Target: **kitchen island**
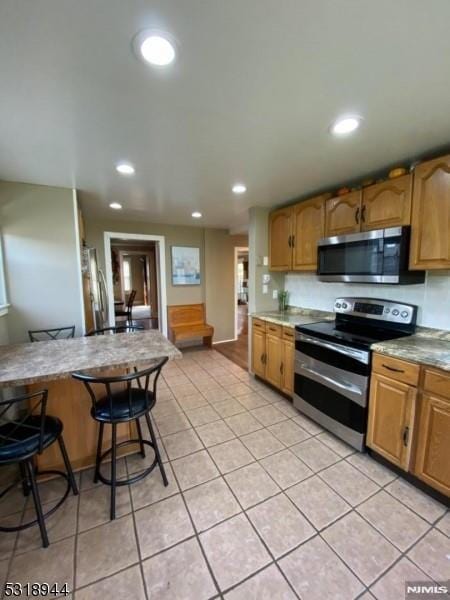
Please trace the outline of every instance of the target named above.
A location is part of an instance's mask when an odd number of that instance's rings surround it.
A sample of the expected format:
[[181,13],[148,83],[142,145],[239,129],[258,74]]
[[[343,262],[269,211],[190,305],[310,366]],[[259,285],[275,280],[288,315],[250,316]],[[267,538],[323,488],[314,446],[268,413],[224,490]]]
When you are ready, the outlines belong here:
[[[155,360],[167,356],[171,359],[180,358],[181,354],[160,332],[152,330],[126,333],[18,344],[0,346],[0,388],[27,387],[30,392],[45,389],[49,390],[47,414],[60,418],[64,425],[64,438],[74,470],[94,465],[95,457],[98,425],[90,416],[91,400],[83,384],[73,379],[71,375],[75,371],[119,375],[134,367],[145,368]],[[62,467],[62,461],[57,448],[53,444],[38,459],[39,469],[58,469]],[[118,426],[118,436],[121,442],[134,436],[132,425],[125,423]],[[104,450],[108,447],[110,441],[108,427],[105,431]]]

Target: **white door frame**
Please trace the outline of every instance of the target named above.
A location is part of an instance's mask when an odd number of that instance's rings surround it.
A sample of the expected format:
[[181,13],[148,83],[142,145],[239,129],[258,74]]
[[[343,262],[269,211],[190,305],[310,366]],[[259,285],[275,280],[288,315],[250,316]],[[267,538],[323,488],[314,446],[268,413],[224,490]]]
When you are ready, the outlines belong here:
[[160,331],[167,337],[167,295],[166,290],[165,237],[155,235],[112,232],[104,232],[105,260],[105,264],[109,313],[109,322],[110,326],[115,326],[114,307],[114,298],[111,255],[111,239],[150,241],[156,242],[158,251],[156,254],[158,269],[158,276],[159,308],[158,306]]
[[234,339],[237,340],[238,336],[238,271],[237,267],[238,261],[238,257],[239,253],[244,251],[248,252],[249,248],[247,247],[236,247],[235,245],[234,250]]

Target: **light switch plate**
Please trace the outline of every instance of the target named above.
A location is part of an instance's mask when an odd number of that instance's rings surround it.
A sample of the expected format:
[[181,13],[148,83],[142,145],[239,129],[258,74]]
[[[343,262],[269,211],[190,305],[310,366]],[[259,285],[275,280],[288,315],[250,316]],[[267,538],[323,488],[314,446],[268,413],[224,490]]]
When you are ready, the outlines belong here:
[[269,284],[271,280],[271,278],[270,274],[263,274],[262,277],[262,283],[265,284]]
[[262,292],[263,294],[267,294],[268,292],[268,285],[264,284],[262,287]]
[[277,299],[278,297],[278,290],[274,289],[276,290],[273,290],[272,295],[273,299]]
[[264,256],[263,259],[263,264],[264,266],[268,266],[269,265],[269,261],[267,256]]

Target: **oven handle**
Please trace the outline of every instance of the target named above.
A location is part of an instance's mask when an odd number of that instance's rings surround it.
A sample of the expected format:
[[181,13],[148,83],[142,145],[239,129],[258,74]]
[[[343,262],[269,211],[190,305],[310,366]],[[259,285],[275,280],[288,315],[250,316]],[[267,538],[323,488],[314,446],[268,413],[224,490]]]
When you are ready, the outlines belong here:
[[350,357],[360,362],[365,364],[369,364],[369,353],[367,352],[361,351],[337,344],[331,342],[327,342],[310,337],[301,333],[297,332],[296,339],[297,340],[312,344],[329,349]]
[[302,363],[298,363],[298,367],[294,370],[298,374],[307,377],[330,388],[355,401],[362,406],[366,406],[366,399],[365,390],[351,384],[343,384],[326,376],[319,372],[309,368],[305,367]]

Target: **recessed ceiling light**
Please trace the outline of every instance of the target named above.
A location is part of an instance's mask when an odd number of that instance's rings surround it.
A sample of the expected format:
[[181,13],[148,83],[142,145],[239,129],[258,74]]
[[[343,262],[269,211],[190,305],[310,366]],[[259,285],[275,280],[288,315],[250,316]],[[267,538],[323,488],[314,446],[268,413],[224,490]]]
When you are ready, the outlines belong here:
[[170,34],[156,30],[144,30],[137,34],[133,41],[134,50],[137,56],[154,66],[161,67],[167,66],[175,60],[176,56],[176,47],[175,42]]
[[120,163],[116,165],[116,169],[120,174],[127,175],[132,175],[135,173],[135,169],[131,164],[127,163]]
[[242,183],[237,183],[233,185],[232,189],[233,193],[237,194],[241,194],[245,193],[247,189],[245,185]]
[[121,204],[117,202],[114,202],[109,204],[109,207],[115,210],[119,210],[122,209],[122,205]]
[[363,117],[357,116],[346,116],[338,119],[331,125],[330,130],[332,134],[337,135],[345,135],[351,133],[357,129],[360,125]]
[[202,213],[198,211],[194,211],[191,216],[192,216],[192,217],[197,219],[202,217]]

